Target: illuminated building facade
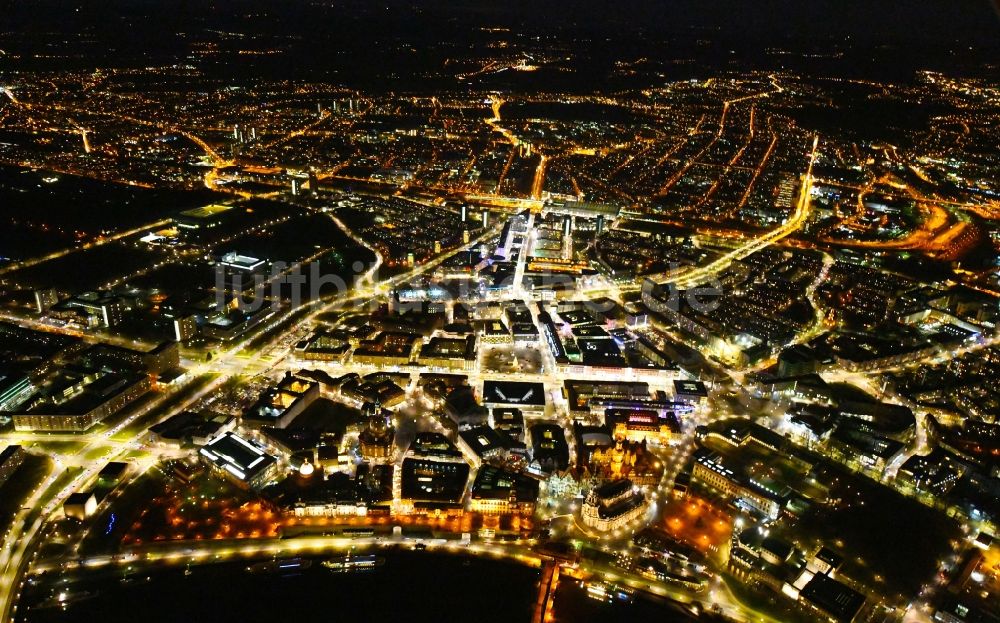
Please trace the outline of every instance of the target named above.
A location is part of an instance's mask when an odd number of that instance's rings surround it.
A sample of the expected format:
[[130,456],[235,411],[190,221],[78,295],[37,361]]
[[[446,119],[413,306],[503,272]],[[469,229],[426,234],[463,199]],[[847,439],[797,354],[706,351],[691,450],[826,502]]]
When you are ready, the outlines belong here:
[[384,460],[392,457],[395,443],[395,429],[390,425],[388,414],[378,402],[365,404],[365,412],[367,423],[365,429],[359,434],[359,446],[362,457],[372,460]]
[[612,446],[595,448],[590,454],[588,470],[593,477],[602,480],[613,481],[627,478],[639,485],[655,485],[662,474],[662,470],[659,466],[659,461],[647,450],[645,441],[637,442],[618,437]]
[[320,396],[320,384],[310,379],[289,373],[287,373],[276,387],[266,390],[260,398],[243,416],[242,420],[244,425],[254,428],[265,426],[270,426],[278,428],[285,428],[301,413]]
[[539,481],[526,475],[516,473],[490,465],[483,465],[478,472],[472,488],[469,508],[473,511],[496,515],[511,514],[530,516],[534,513],[539,491]]
[[9,445],[0,452],[0,486],[2,486],[19,467],[23,463],[26,453],[21,445]]
[[636,489],[631,480],[623,479],[606,483],[595,488],[589,492],[581,510],[581,515],[584,525],[603,532],[619,529],[642,515],[646,510],[645,499],[642,493]]
[[48,393],[39,400],[29,399],[30,409],[13,415],[15,429],[20,431],[75,432],[86,431],[99,422],[120,410],[149,391],[152,385],[150,377],[145,374],[123,374],[100,371],[95,371],[79,376],[62,375],[56,380],[67,387],[65,391]]
[[199,451],[202,460],[217,473],[242,488],[257,489],[263,488],[276,475],[277,465],[276,458],[266,453],[263,447],[231,432],[227,432],[204,445]]
[[773,491],[725,464],[723,458],[717,454],[702,450],[697,453],[692,471],[692,482],[707,485],[723,497],[735,500],[737,505],[755,513],[771,519],[777,519],[787,502],[787,493]]

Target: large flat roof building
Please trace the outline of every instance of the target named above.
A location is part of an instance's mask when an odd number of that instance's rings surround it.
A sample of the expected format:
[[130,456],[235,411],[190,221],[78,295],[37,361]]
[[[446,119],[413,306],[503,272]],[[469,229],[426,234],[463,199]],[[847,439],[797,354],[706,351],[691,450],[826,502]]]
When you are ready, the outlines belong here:
[[405,458],[402,465],[401,482],[401,498],[415,507],[459,507],[464,497],[470,471],[469,465],[463,462],[447,461],[438,461],[416,458]]
[[567,469],[569,461],[569,448],[564,429],[559,424],[551,423],[540,423],[531,426],[529,430],[531,442],[531,455],[532,463],[537,463],[540,468],[545,471],[557,471]]
[[481,461],[486,461],[496,458],[502,458],[507,456],[515,444],[510,438],[486,425],[479,425],[460,431],[459,436],[459,442],[470,453],[474,455]]
[[175,224],[179,229],[192,230],[211,228],[216,226],[222,222],[232,208],[232,206],[217,204],[212,204],[182,211],[174,219]]
[[828,616],[830,620],[839,623],[851,623],[856,620],[865,602],[864,595],[839,582],[821,574],[816,574],[800,592],[799,599]]
[[483,387],[482,402],[488,407],[513,407],[525,410],[544,410],[546,403],[545,389],[543,383],[512,381],[486,380]]
[[454,338],[434,337],[427,343],[421,346],[418,360],[423,365],[434,368],[441,368],[463,370],[472,370],[476,362],[477,356],[477,341],[475,335],[470,335],[464,338]]
[[107,417],[117,412],[149,391],[153,382],[147,374],[133,374],[98,371],[89,371],[82,374],[74,373],[60,376],[51,388],[45,387],[41,389],[45,395],[29,399],[29,409],[13,414],[15,429],[19,431],[80,432],[86,431]]
[[692,480],[708,486],[723,496],[734,500],[737,506],[772,519],[777,518],[788,502],[790,491],[786,489],[776,491],[748,476],[740,466],[717,453],[702,449],[695,452],[695,460],[692,470]]
[[266,452],[263,447],[228,431],[204,445],[199,452],[203,460],[218,473],[240,486],[253,489],[260,489],[273,477],[276,469],[277,459]]
[[31,394],[34,388],[27,375],[14,373],[8,373],[0,370],[0,412],[10,411],[19,407]]
[[472,488],[470,510],[492,514],[514,514],[531,515],[534,511],[539,491],[539,481],[528,476],[490,465],[484,465],[478,472]]
[[245,425],[255,428],[270,426],[278,428],[285,428],[301,413],[320,396],[320,384],[313,380],[287,372],[278,385],[265,391],[254,405],[243,414],[242,420]]

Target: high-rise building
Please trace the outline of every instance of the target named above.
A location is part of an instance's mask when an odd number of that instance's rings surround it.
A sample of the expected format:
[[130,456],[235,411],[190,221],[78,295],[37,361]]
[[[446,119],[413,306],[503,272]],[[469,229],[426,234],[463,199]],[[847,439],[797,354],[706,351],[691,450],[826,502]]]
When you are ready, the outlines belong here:
[[36,305],[36,309],[39,314],[44,313],[53,306],[58,303],[58,296],[57,291],[53,288],[47,288],[49,289],[36,290],[34,293]]
[[116,296],[104,293],[92,292],[86,292],[70,298],[65,304],[67,307],[81,310],[89,316],[95,319],[97,323],[105,327],[112,327],[122,322],[127,311],[124,302]]
[[818,368],[819,362],[814,352],[809,348],[803,345],[794,345],[782,350],[778,357],[778,375],[782,377],[788,377],[801,376],[815,372]]
[[232,251],[222,255],[219,260],[219,271],[216,275],[217,285],[226,287],[233,291],[252,291],[259,283],[263,283],[270,269],[270,264],[267,260],[245,255]]
[[197,333],[197,324],[194,316],[190,315],[173,319],[174,339],[178,342],[185,342],[194,337]]
[[2,486],[17,470],[24,461],[26,453],[21,445],[9,445],[0,452],[0,486]]

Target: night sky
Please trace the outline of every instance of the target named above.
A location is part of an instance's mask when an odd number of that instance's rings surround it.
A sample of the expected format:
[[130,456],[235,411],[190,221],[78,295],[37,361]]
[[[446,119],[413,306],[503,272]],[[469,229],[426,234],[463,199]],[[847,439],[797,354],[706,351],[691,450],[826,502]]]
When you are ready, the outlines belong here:
[[133,26],[166,32],[178,29],[243,22],[261,31],[291,29],[306,32],[318,28],[337,30],[340,23],[359,22],[410,31],[411,36],[449,31],[449,22],[492,22],[542,32],[553,29],[573,29],[622,35],[637,31],[673,33],[705,28],[737,39],[831,37],[848,37],[866,42],[897,41],[949,43],[960,41],[975,45],[995,43],[1000,37],[1000,19],[995,0],[572,0],[561,1],[515,0],[494,1],[478,0],[343,0],[108,0],[84,2],[77,0],[6,0],[0,24],[67,33],[103,28],[110,34],[129,36],[116,28],[127,21]]
[[661,61],[684,59],[698,71],[792,70],[821,75],[905,81],[922,69],[991,77],[1000,76],[1000,18],[992,0],[569,0],[565,2],[457,0],[284,0],[106,0],[98,2],[55,0],[6,0],[0,27],[6,34],[0,46],[0,71],[145,66],[191,58],[192,45],[218,37],[222,33],[236,33],[242,44],[282,49],[281,60],[270,64],[261,60],[215,68],[201,63],[200,70],[230,80],[267,78],[330,79],[364,88],[420,88],[422,70],[440,66],[453,56],[484,49],[496,36],[485,28],[504,28],[524,46],[567,51],[577,65],[575,81],[557,87],[587,90],[628,86],[588,80],[620,60],[646,58]]

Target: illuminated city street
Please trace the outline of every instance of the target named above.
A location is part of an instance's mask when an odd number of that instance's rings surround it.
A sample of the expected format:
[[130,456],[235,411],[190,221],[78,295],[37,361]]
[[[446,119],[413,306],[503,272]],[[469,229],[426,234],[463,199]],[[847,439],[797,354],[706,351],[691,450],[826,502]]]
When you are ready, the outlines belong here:
[[0,607],[0,622],[232,620],[347,618],[551,622],[650,620],[783,623],[984,622],[1000,620],[1000,78],[996,68],[1000,23],[989,3],[793,2],[653,2],[534,4],[222,0],[199,4],[121,0],[71,6],[62,0],[13,1],[0,19]]

